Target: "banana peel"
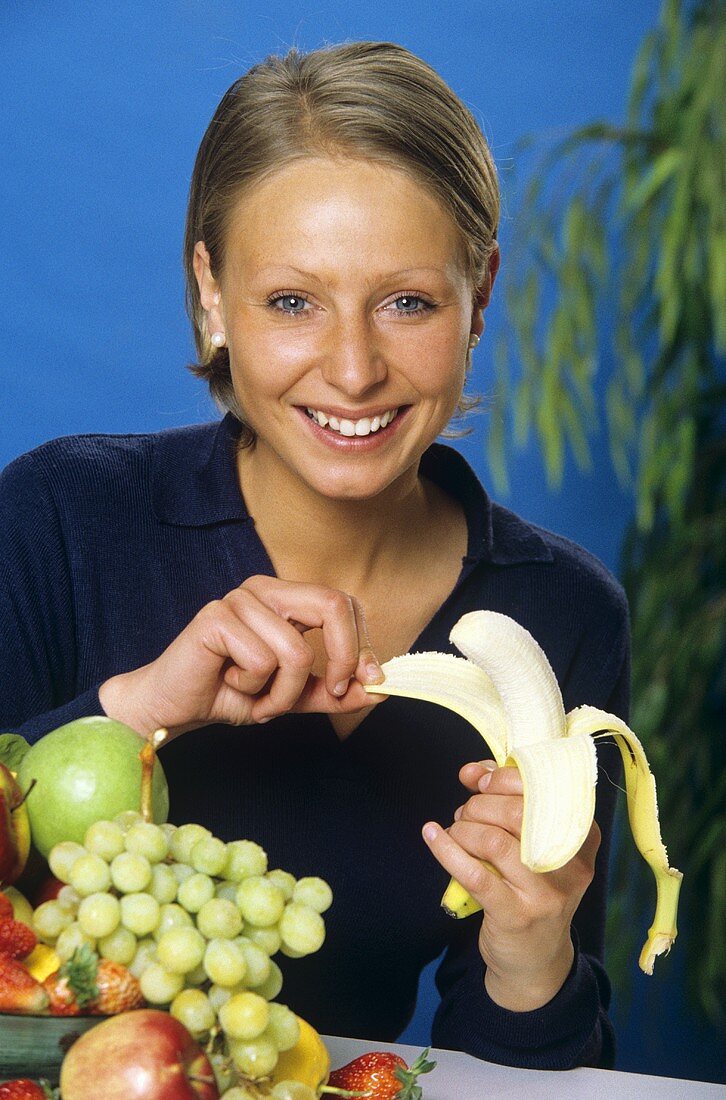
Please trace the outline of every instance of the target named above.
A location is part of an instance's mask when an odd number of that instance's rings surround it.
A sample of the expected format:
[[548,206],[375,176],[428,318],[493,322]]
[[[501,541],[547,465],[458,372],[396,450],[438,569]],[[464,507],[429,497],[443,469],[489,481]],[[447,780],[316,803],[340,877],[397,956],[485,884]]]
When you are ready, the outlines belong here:
[[[595,738],[613,736],[624,761],[629,820],[635,844],[654,874],[657,894],[655,916],[639,959],[641,970],[652,975],[655,956],[669,951],[677,935],[677,909],[682,873],[669,865],[659,826],[655,784],[643,747],[633,731],[616,716],[586,705],[565,713],[558,682],[544,652],[529,632],[512,618],[489,610],[466,613],[454,627],[449,638],[464,657],[434,653],[407,654],[383,663],[384,682],[364,686],[367,692],[429,701],[449,708],[471,723],[487,742],[498,766],[517,766],[523,781],[522,862],[535,872],[553,871],[568,862],[584,843],[594,818],[597,765]],[[453,878],[441,901],[449,915],[460,918],[481,910],[480,904]]]

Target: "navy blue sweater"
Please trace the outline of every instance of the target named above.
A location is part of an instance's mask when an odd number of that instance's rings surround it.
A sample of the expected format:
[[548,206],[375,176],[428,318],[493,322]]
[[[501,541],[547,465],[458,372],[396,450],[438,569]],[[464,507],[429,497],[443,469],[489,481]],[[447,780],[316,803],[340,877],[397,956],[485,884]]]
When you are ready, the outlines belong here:
[[[537,1011],[516,1013],[493,1004],[485,990],[477,939],[480,918],[452,922],[438,905],[448,879],[419,835],[424,820],[448,821],[465,796],[457,775],[462,764],[488,755],[479,735],[457,715],[430,704],[392,698],[368,714],[352,735],[340,743],[326,715],[287,715],[256,727],[209,726],[186,734],[160,750],[171,791],[171,821],[199,821],[225,840],[247,837],[263,845],[273,866],[326,878],[335,892],[325,945],[317,954],[300,960],[281,959],[285,979],[280,998],[324,1032],[392,1042],[405,1027],[413,1012],[420,970],[446,950],[436,978],[442,1000],[433,1025],[432,1042],[496,1062],[534,1068],[613,1065],[612,1029],[606,1015],[610,988],[602,965],[608,852],[620,763],[616,747],[600,742],[596,816],[603,835],[595,876],[574,920],[575,961],[559,994]],[[71,437],[52,441],[10,463],[0,478],[0,729],[17,731],[32,740],[78,716],[102,713],[97,689],[109,676],[141,666],[158,656],[203,605],[255,575],[274,571],[243,502],[234,464],[237,425],[229,415],[221,422],[144,435]],[[565,539],[533,526],[490,500],[464,460],[451,448],[434,444],[422,459],[421,472],[462,503],[468,521],[468,548],[457,585],[411,649],[454,652],[447,635],[463,613],[484,607],[506,613],[524,625],[542,645],[559,679],[566,711],[585,702],[628,718],[628,611],[621,588],[595,558]]]

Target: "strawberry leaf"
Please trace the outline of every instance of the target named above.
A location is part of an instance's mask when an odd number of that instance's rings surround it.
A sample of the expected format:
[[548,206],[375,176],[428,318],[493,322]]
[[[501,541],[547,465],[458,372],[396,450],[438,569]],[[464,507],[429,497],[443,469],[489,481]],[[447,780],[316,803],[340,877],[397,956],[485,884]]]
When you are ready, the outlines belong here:
[[408,1069],[398,1065],[393,1073],[396,1079],[401,1082],[402,1086],[397,1095],[395,1100],[422,1100],[422,1088],[417,1082],[418,1076],[432,1071],[438,1063],[428,1058],[430,1048],[426,1048]]

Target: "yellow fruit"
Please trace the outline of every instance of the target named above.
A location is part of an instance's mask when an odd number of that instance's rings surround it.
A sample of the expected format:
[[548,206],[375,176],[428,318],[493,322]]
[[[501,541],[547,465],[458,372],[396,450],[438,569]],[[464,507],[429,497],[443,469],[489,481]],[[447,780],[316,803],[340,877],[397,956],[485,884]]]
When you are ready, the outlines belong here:
[[314,1028],[302,1018],[297,1017],[300,1028],[300,1037],[296,1045],[289,1050],[280,1053],[277,1064],[271,1078],[273,1084],[286,1080],[293,1080],[306,1084],[316,1091],[327,1082],[330,1071],[330,1060],[328,1052],[320,1036]]
[[23,960],[23,964],[32,976],[39,982],[43,982],[46,977],[59,969],[62,961],[51,947],[42,943],[38,943],[31,953]]
[[13,886],[6,886],[3,891],[10,901],[12,905],[14,919],[23,922],[32,928],[32,923],[33,909],[30,903],[19,890]]

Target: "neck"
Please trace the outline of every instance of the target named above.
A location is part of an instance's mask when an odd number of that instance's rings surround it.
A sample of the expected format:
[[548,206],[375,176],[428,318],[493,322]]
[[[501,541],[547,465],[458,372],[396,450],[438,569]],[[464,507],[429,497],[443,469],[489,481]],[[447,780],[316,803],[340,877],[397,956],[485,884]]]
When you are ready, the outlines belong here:
[[434,506],[431,487],[419,477],[418,462],[372,499],[341,500],[325,497],[300,480],[274,455],[270,455],[265,448],[255,445],[238,454],[238,471],[246,505],[278,575],[287,579],[300,579],[353,591],[364,588],[381,568],[396,561],[403,548],[423,538]]

